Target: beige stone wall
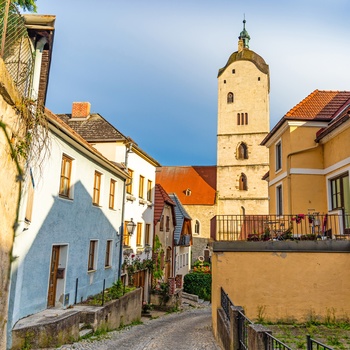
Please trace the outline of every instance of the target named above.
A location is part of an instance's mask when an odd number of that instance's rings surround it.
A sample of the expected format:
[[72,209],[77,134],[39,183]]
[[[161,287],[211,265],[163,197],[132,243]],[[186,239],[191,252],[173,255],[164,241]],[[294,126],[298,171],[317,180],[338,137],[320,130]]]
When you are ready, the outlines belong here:
[[256,320],[260,315],[264,320],[275,322],[279,320],[301,322],[316,318],[323,322],[328,315],[333,315],[339,319],[349,318],[350,312],[350,304],[348,300],[348,293],[350,286],[350,278],[346,272],[350,262],[350,254],[334,252],[298,252],[294,251],[286,252],[276,250],[272,252],[228,252],[212,253],[212,307],[213,329],[217,330],[217,309],[220,305],[220,290],[222,286],[235,306],[243,306],[249,319]]
[[[232,62],[218,78],[218,128],[217,151],[217,167],[218,215],[242,214],[242,206],[247,214],[268,214],[268,189],[267,182],[261,179],[269,169],[269,155],[268,148],[259,145],[269,131],[269,76],[259,70],[253,62],[244,60]],[[248,148],[248,158],[242,160],[237,158],[237,148],[242,141]],[[237,125],[237,113],[248,113],[248,125]],[[241,173],[246,174],[248,190],[239,190],[239,184]],[[234,103],[227,103],[227,95],[231,91],[234,95]]]
[[[20,187],[20,182],[15,181],[18,174],[16,165],[11,156],[10,148],[3,129],[4,128],[0,128],[0,177],[1,181],[0,202],[0,276],[0,349],[6,349],[6,332],[8,291],[10,263],[10,258],[13,242],[14,232],[13,228],[16,221],[16,213]],[[6,130],[10,138],[14,137],[16,141],[16,134],[21,128],[19,125],[19,118],[13,106],[21,100],[15,89],[12,80],[9,76],[2,60],[0,58],[0,122],[6,125]]]

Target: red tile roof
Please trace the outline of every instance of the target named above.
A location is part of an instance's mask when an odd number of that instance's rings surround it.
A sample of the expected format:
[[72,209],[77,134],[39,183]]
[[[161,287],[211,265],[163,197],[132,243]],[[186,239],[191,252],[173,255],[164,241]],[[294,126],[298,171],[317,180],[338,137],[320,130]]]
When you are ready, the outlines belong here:
[[330,121],[337,116],[342,107],[346,104],[350,97],[350,91],[325,91],[315,90],[309,95],[285,114],[281,120],[274,126],[270,132],[261,143],[263,146],[269,140],[282,125],[287,120],[317,121]]
[[338,110],[350,97],[350,91],[323,91],[315,90],[287,113],[284,118],[288,119],[317,120],[325,120],[327,121],[333,118],[334,115]]
[[[154,223],[155,225],[160,221],[162,213],[163,213],[164,205],[168,204],[174,207],[176,206],[176,203],[170,198],[168,194],[160,184],[156,184],[155,187],[155,192],[154,213]],[[173,210],[174,221],[175,219],[175,215]],[[174,224],[175,226],[175,221]]]
[[[183,205],[211,205],[215,204],[216,196],[216,166],[164,166],[162,167],[158,167],[156,173],[156,182],[162,185],[163,188],[169,193],[175,193]],[[189,190],[190,195],[186,195],[186,190]]]

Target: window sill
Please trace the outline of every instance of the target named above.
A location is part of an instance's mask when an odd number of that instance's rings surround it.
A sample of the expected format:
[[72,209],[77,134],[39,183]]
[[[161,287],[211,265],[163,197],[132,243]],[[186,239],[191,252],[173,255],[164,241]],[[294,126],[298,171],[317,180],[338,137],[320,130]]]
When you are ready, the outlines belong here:
[[93,273],[97,271],[98,270],[94,269],[92,270],[88,270],[87,272],[88,274]]
[[107,266],[105,266],[105,270],[110,269],[113,267],[110,265]]
[[96,203],[92,203],[93,207],[101,208],[101,205],[100,205]]
[[73,198],[71,197],[69,197],[59,194],[58,198],[59,197],[61,199],[69,201],[73,201]]
[[139,204],[145,205],[146,203],[147,205],[147,201],[141,198],[139,200]]
[[132,202],[136,200],[136,199],[133,195],[129,194],[127,194],[126,198],[127,200]]

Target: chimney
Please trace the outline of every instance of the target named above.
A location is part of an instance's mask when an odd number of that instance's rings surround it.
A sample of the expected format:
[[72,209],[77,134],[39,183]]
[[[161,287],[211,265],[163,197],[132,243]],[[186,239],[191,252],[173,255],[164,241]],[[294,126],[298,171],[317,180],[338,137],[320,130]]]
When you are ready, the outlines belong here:
[[73,102],[72,109],[72,118],[88,118],[90,114],[90,110],[91,104],[88,102]]

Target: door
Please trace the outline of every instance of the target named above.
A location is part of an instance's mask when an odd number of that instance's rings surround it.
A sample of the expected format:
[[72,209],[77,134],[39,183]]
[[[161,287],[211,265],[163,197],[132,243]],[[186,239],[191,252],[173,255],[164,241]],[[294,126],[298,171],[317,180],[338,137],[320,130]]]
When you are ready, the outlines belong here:
[[48,293],[48,302],[47,306],[50,307],[54,307],[55,305],[56,294],[57,280],[57,273],[59,260],[60,246],[53,246],[52,249],[51,261],[50,266],[49,284]]

